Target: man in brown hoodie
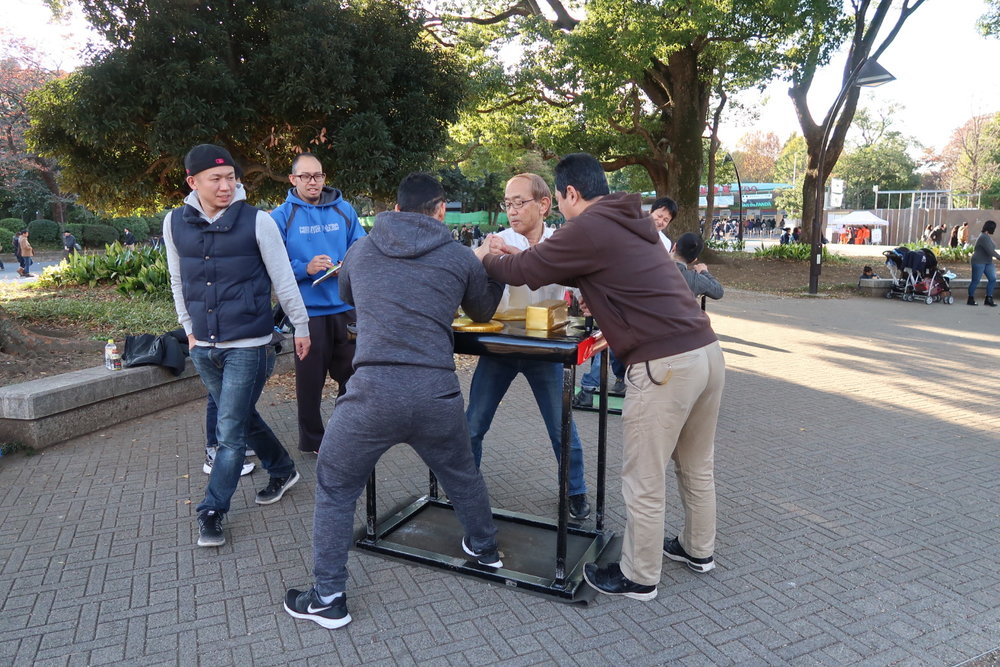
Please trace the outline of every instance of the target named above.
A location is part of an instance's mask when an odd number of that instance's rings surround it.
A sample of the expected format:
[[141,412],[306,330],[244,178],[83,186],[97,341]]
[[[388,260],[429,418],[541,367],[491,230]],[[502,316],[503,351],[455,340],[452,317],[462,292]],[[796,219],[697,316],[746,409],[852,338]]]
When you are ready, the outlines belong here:
[[[543,243],[519,253],[494,237],[479,251],[489,276],[512,285],[528,285],[532,290],[552,282],[579,287],[588,306],[615,352],[628,367],[625,380],[629,387],[623,409],[623,449],[622,486],[627,516],[621,562],[599,567],[593,562],[584,567],[586,582],[603,593],[648,601],[656,597],[663,556],[685,563],[697,573],[712,570],[715,533],[714,439],[725,374],[722,351],[705,313],[699,307],[676,266],[664,252],[652,219],[642,212],[639,194],[610,193],[602,166],[591,154],[579,153],[566,156],[555,168],[556,200],[568,222]],[[685,516],[684,531],[674,539],[664,540],[665,482],[667,462],[673,458]]]

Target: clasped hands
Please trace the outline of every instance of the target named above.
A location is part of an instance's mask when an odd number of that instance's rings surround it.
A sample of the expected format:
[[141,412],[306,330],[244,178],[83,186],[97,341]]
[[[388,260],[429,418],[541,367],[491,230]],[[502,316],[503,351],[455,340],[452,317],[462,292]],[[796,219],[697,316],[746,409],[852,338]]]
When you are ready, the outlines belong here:
[[477,257],[482,260],[487,254],[500,255],[513,255],[521,252],[519,249],[508,245],[498,236],[494,234],[488,234],[481,245],[474,251]]

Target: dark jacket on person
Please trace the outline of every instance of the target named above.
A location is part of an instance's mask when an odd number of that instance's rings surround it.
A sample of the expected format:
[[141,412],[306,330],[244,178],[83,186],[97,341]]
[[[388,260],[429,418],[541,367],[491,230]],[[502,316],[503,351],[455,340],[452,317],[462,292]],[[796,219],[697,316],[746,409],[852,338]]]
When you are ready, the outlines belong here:
[[719,281],[706,270],[700,273],[689,268],[683,262],[675,262],[677,267],[692,293],[697,297],[705,295],[714,300],[721,299],[724,295],[724,288]]
[[405,365],[454,370],[454,337],[452,324],[456,310],[460,305],[468,318],[480,322],[488,321],[495,311],[503,292],[503,285],[489,279],[480,261],[470,249],[454,242],[446,226],[434,218],[419,213],[387,211],[378,214],[369,235],[356,241],[348,251],[339,275],[340,295],[344,302],[356,307],[358,333],[354,358],[355,367],[378,365]]
[[173,210],[170,216],[172,239],[178,253],[185,301],[192,320],[193,332],[197,340],[215,343],[270,335],[273,329],[271,301],[271,281],[258,249],[256,235],[257,208],[238,200],[229,207],[221,219],[210,225],[192,205]]
[[514,285],[527,284],[532,290],[553,283],[580,287],[587,304],[600,326],[616,356],[627,365],[682,353],[702,347],[717,340],[708,318],[698,305],[675,263],[664,250],[652,219],[642,211],[640,195],[614,192],[591,204],[583,213],[556,230],[548,240],[516,255],[489,255],[483,260],[490,277]]

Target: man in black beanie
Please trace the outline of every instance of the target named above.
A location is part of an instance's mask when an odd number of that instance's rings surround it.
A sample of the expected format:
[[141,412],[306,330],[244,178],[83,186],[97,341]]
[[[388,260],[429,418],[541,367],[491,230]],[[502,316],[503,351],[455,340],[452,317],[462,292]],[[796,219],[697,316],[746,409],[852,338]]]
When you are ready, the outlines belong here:
[[245,202],[245,190],[237,187],[234,161],[227,149],[204,143],[191,149],[185,158],[186,181],[192,190],[182,207],[169,212],[164,219],[163,236],[178,320],[187,334],[192,361],[218,408],[217,450],[204,500],[198,504],[199,546],[220,546],[226,542],[221,524],[239,480],[247,447],[252,448],[271,477],[268,486],[256,495],[257,504],[276,503],[299,478],[293,460],[255,408],[264,384],[274,368],[273,325],[270,297],[272,286],[297,332],[307,332],[294,338],[295,354],[302,359],[309,353],[308,317],[273,218]]

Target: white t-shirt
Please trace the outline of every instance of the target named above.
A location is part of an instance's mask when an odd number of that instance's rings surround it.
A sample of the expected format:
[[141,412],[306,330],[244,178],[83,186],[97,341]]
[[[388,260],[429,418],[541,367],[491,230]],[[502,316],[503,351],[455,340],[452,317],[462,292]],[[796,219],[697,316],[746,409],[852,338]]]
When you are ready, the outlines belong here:
[[[507,286],[499,304],[497,310],[520,309],[543,300],[563,299],[567,287],[561,285],[553,284],[544,286],[536,290],[532,290],[525,285],[519,286]],[[527,250],[530,246],[528,239],[511,228],[507,228],[497,234],[507,245],[522,250]],[[543,225],[542,236],[539,243],[543,242],[554,233],[554,229]]]
[[661,231],[659,231],[661,241],[666,249],[668,253],[672,250],[672,243],[670,239]]

